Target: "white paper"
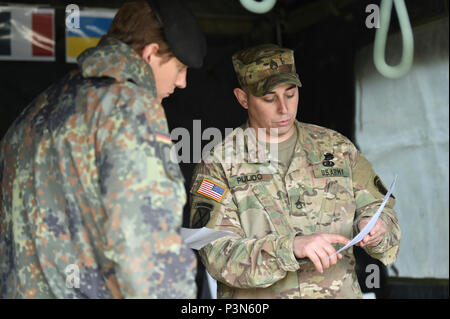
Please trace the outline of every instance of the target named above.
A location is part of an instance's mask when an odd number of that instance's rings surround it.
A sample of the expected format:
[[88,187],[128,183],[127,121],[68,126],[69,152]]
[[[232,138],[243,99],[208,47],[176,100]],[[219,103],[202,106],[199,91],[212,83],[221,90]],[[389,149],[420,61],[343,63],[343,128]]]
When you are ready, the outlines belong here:
[[203,227],[204,228],[195,229],[185,228],[181,228],[181,236],[183,240],[188,246],[190,248],[198,250],[200,249],[209,243],[220,238],[234,233],[230,231],[220,230],[214,230],[209,228]]
[[327,258],[331,258],[333,256],[350,247],[361,241],[372,229],[375,225],[390,196],[392,192],[396,182],[398,176],[396,174],[394,178],[394,179],[389,189],[384,198],[383,202],[369,222],[366,225],[349,243]]

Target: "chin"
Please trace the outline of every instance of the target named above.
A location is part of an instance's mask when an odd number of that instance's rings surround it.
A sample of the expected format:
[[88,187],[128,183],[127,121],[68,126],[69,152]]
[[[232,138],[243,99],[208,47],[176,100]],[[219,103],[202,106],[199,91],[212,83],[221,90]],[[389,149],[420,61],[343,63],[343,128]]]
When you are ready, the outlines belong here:
[[291,125],[289,125],[285,127],[279,128],[279,132],[278,130],[280,136],[287,134],[289,132],[291,132],[294,127],[294,123],[292,121]]

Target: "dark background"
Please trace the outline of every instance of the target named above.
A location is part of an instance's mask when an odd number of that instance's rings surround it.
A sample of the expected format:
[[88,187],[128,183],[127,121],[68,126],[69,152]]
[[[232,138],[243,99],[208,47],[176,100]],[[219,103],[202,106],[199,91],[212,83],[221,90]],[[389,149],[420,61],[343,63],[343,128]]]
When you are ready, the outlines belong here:
[[[300,89],[299,109],[297,117],[300,121],[320,125],[336,130],[354,141],[355,105],[354,58],[358,49],[373,43],[376,29],[368,29],[365,25],[366,14],[365,9],[368,4],[380,4],[380,0],[279,0],[272,11],[263,15],[252,14],[244,9],[237,0],[188,0],[189,4],[207,38],[208,50],[203,69],[188,71],[188,87],[183,90],[178,90],[169,98],[163,101],[170,129],[183,126],[190,131],[192,144],[193,120],[201,120],[202,131],[209,127],[219,128],[224,133],[226,128],[234,128],[246,121],[246,113],[235,99],[232,90],[238,85],[231,61],[232,54],[243,48],[264,43],[276,43],[295,50],[296,67],[303,85]],[[0,61],[0,137],[2,137],[12,122],[33,98],[77,65],[65,63],[65,6],[74,2],[81,7],[119,8],[125,1],[48,1],[20,1],[21,4],[44,4],[55,9],[55,62],[18,62]],[[448,281],[388,278],[383,275],[381,288],[375,290],[378,298],[422,298],[427,297],[448,298]],[[448,0],[405,0],[413,27],[448,15]],[[380,263],[370,258],[357,246],[355,252],[358,262],[358,272],[362,281],[366,263],[378,263],[382,270],[386,270]],[[188,192],[195,163],[180,163]],[[204,271],[199,268],[199,297],[207,298],[209,294],[205,284]],[[399,30],[396,14],[392,14],[390,32],[395,32]],[[185,206],[184,225],[188,220],[188,206]],[[363,280],[360,287],[366,287]],[[204,146],[209,141],[202,141]]]

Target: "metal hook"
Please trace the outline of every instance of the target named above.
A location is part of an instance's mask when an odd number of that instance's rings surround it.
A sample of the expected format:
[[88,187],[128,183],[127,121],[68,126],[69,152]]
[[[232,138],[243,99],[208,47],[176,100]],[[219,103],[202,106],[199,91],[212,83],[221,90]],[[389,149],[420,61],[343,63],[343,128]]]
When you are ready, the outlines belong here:
[[400,25],[402,36],[402,41],[403,45],[401,62],[396,66],[390,66],[385,63],[385,49],[390,22],[390,18],[392,10],[392,0],[382,0],[380,12],[380,28],[376,31],[374,47],[374,63],[378,71],[383,75],[389,78],[397,78],[402,76],[410,70],[413,60],[414,42],[413,35],[406,7],[403,0],[394,0],[395,8],[396,9]]
[[276,2],[276,0],[265,0],[261,1],[249,0],[240,0],[241,5],[248,10],[254,13],[261,14],[267,13],[268,12],[275,6]]

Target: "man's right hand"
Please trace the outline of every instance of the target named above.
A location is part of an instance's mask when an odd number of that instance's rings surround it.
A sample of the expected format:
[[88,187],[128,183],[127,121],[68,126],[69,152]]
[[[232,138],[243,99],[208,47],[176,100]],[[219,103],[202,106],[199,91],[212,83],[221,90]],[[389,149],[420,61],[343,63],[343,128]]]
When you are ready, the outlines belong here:
[[332,245],[334,243],[348,244],[350,240],[338,234],[312,234],[314,235],[296,236],[294,240],[294,253],[297,258],[309,258],[317,270],[321,273],[326,269],[337,263],[337,258],[342,259],[342,254],[337,254],[330,258],[327,258],[337,252]]

